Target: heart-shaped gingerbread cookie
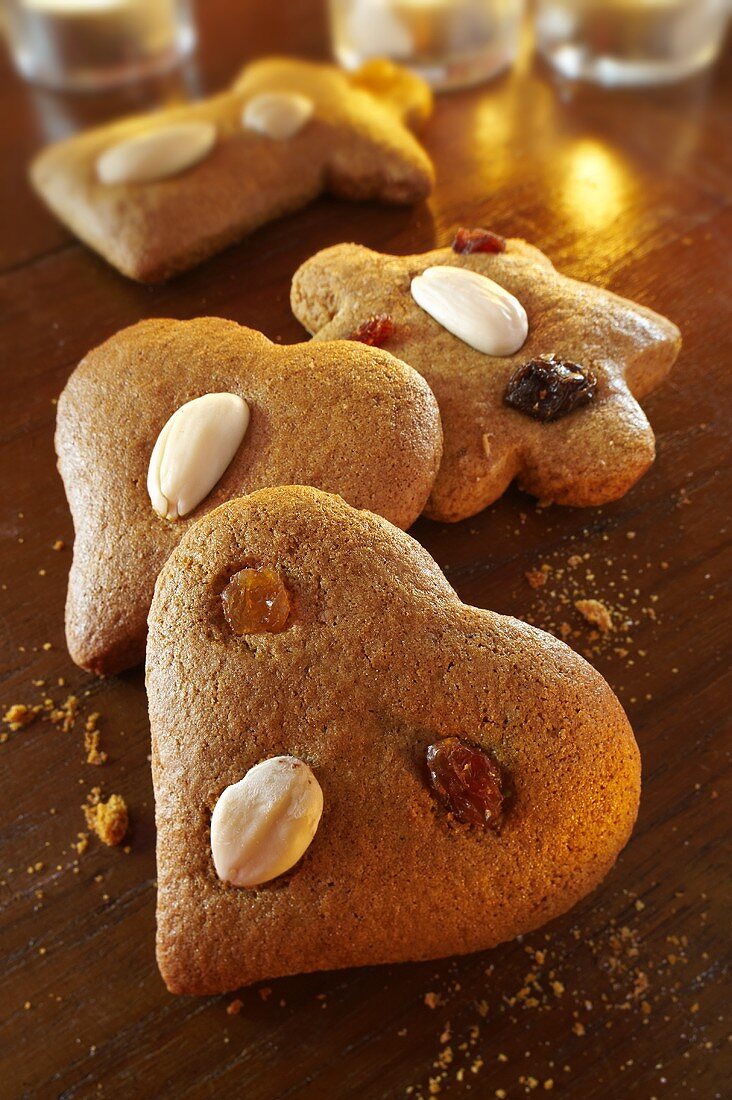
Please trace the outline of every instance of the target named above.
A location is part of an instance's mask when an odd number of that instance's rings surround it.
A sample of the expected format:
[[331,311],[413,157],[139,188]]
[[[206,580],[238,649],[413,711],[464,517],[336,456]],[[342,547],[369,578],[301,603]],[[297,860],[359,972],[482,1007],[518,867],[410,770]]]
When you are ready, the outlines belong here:
[[205,318],[189,321],[149,320],[124,330],[90,353],[75,370],[59,400],[56,437],[58,461],[77,532],[65,611],[68,648],[76,663],[99,674],[117,672],[143,659],[147,616],[158,571],[191,522],[223,501],[272,484],[306,483],[343,495],[351,503],[377,512],[406,528],[418,517],[426,501],[440,460],[441,436],[438,408],[429,387],[415,372],[381,350],[344,342],[279,347],[257,332],[222,319]]
[[373,337],[377,318],[379,343],[419,371],[431,385],[440,406],[445,440],[442,464],[426,512],[434,519],[456,521],[476,513],[497,499],[515,478],[519,486],[543,500],[574,506],[598,505],[621,497],[649,467],[655,455],[654,434],[638,402],[668,373],[680,347],[679,329],[669,320],[615,294],[561,275],[542,252],[521,239],[506,240],[484,230],[461,230],[452,247],[406,257],[385,256],[351,243],[324,249],[301,266],[293,279],[291,299],[295,315],[317,339]]
[[158,838],[158,962],[172,992],[210,994],[266,978],[326,968],[429,958],[484,949],[525,932],[564,912],[602,880],[630,835],[639,803],[639,753],[624,712],[603,678],[563,643],[516,620],[463,605],[425,550],[386,521],[313,489],[285,486],[228,502],[193,525],[161,571],[150,614],[147,671]]

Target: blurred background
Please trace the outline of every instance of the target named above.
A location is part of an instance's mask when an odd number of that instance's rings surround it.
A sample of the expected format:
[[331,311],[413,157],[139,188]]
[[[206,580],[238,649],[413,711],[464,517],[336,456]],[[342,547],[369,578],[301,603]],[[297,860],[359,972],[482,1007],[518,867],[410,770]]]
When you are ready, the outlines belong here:
[[[532,34],[538,55],[563,79],[592,81],[605,86],[652,85],[682,80],[712,64],[719,55],[730,13],[730,0],[354,0],[323,0],[323,19],[327,24],[332,56],[346,68],[354,68],[370,58],[387,56],[418,71],[439,91],[469,86],[493,79],[516,63],[522,34]],[[55,90],[89,93],[125,84],[176,69],[196,52],[198,11],[192,0],[3,0],[3,27],[16,70],[27,80]],[[276,24],[280,15],[269,8],[261,10],[261,22]],[[297,0],[277,4],[277,8],[298,12]]]

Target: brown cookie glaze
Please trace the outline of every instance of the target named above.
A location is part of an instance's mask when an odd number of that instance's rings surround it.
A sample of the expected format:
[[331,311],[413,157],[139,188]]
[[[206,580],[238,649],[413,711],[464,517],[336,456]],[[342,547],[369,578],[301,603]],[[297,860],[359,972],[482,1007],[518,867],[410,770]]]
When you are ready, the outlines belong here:
[[[440,462],[441,444],[439,413],[433,395],[421,376],[382,350],[348,342],[278,346],[254,331],[227,320],[202,318],[189,321],[149,320],[123,330],[87,355],[72,375],[58,402],[56,450],[76,533],[66,606],[66,634],[70,654],[77,664],[96,673],[114,673],[143,660],[147,615],[158,571],[187,528],[201,515],[228,499],[272,484],[304,483],[342,494],[351,504],[380,513],[400,527],[408,527],[422,511]],[[154,512],[145,481],[156,438],[172,414],[187,401],[211,392],[231,392],[247,400],[250,424],[235,457],[211,491],[189,515],[172,522]]]
[[[219,993],[265,978],[329,968],[430,958],[483,949],[525,933],[569,909],[603,879],[630,835],[638,808],[640,773],[638,749],[621,706],[602,677],[566,645],[523,622],[462,604],[424,548],[385,521],[311,488],[281,487],[228,502],[191,527],[160,573],[150,614],[147,672],[158,839],[157,957],[164,980],[172,993]],[[292,871],[258,888],[237,888],[218,880],[210,849],[210,815],[223,790],[260,761],[279,754],[297,756],[311,767],[324,794],[324,812],[312,844]],[[449,811],[428,780],[427,749],[450,736],[486,751],[506,791],[498,828],[463,823]],[[292,599],[291,617],[282,632],[233,635],[222,612],[221,592],[243,563],[278,571]]]
[[[660,383],[675,361],[681,344],[678,327],[660,315],[607,291],[561,275],[542,252],[521,239],[510,238],[503,252],[459,254],[450,247],[408,257],[385,256],[353,243],[322,250],[300,267],[292,282],[291,301],[294,313],[317,340],[351,336],[367,317],[388,311],[392,324],[390,338],[382,345],[419,371],[429,383],[440,405],[445,440],[442,464],[425,514],[441,521],[456,521],[477,513],[498,498],[515,478],[520,488],[545,501],[574,506],[599,505],[622,497],[651,465],[655,455],[655,436],[638,401]],[[525,344],[513,355],[497,357],[480,353],[449,332],[417,305],[410,292],[411,279],[431,266],[462,267],[486,276],[518,298],[528,314],[529,330]],[[541,422],[504,403],[510,377],[525,363],[548,354],[582,365],[598,380],[592,400],[550,423]]]
[[[419,78],[386,61],[372,62],[350,76],[334,66],[276,57],[249,64],[229,91],[208,99],[122,120],[77,135],[44,149],[31,165],[31,180],[39,196],[72,232],[126,276],[145,282],[157,282],[188,269],[270,221],[310,203],[324,192],[355,200],[374,199],[389,203],[412,203],[427,197],[433,186],[434,172],[428,156],[410,131],[430,116],[432,103],[429,87]],[[216,128],[216,144],[207,156],[181,173],[149,183],[102,184],[97,175],[98,158],[117,143],[159,126],[190,122],[212,123]],[[300,131],[287,140],[276,140],[242,126],[242,110],[253,97],[270,92],[297,93],[314,102],[314,113]]]

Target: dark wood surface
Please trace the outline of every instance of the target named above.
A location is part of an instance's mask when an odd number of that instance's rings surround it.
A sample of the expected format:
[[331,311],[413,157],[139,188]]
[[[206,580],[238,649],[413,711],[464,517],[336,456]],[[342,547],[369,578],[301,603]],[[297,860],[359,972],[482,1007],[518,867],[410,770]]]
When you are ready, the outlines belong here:
[[[732,1076],[725,982],[728,920],[729,690],[730,231],[729,66],[677,88],[639,93],[560,88],[526,50],[516,72],[479,90],[441,98],[424,138],[437,164],[439,185],[428,205],[401,211],[322,200],[168,285],[148,289],[126,281],[67,235],[30,195],[25,176],[28,159],[48,138],[155,100],[219,89],[248,58],[278,50],[323,57],[329,48],[321,5],[306,1],[267,5],[210,0],[200,6],[201,50],[184,72],[151,88],[91,100],[62,98],[23,86],[0,58],[2,401],[1,598],[2,704],[80,696],[82,714],[72,731],[41,719],[0,743],[1,895],[0,1096],[120,1097],[377,1098],[430,1095],[489,1097],[551,1091],[573,1098],[727,1097]],[[399,253],[445,244],[459,223],[480,224],[534,241],[567,273],[598,282],[668,314],[680,324],[686,343],[672,377],[646,404],[659,441],[657,464],[625,501],[599,510],[542,509],[515,491],[476,519],[448,528],[421,521],[415,530],[465,600],[557,629],[568,622],[571,643],[591,656],[626,705],[643,753],[645,786],[640,818],[631,843],[601,890],[548,929],[484,955],[432,963],[293,978],[242,992],[239,1015],[226,1014],[231,997],[197,1000],[167,996],[154,962],[155,841],[142,673],[99,682],[73,668],[63,645],[63,602],[73,534],[53,455],[54,400],[80,356],[116,330],[145,316],[216,314],[250,324],[285,342],[304,338],[288,307],[289,279],[300,262],[318,249],[344,239]],[[126,797],[133,817],[129,854],[94,843],[79,857],[72,846],[83,826],[80,803],[95,784]],[[618,632],[597,643],[572,605],[581,596],[601,598],[614,610]],[[97,710],[109,762],[97,768],[84,762],[83,717]],[[549,564],[548,583],[535,590],[524,574]]]

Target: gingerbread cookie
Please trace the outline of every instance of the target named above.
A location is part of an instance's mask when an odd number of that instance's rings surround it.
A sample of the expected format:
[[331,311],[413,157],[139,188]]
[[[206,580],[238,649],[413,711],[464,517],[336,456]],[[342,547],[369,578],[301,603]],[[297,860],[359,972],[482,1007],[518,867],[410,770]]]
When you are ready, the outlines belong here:
[[267,222],[306,205],[325,192],[352,199],[375,199],[391,203],[414,203],[430,193],[434,176],[431,162],[408,128],[419,125],[432,111],[429,87],[419,78],[385,61],[373,62],[349,76],[333,66],[275,58],[249,65],[229,91],[206,100],[131,118],[83,133],[45,149],[33,162],[30,178],[42,199],[71,230],[124,274],[144,282],[156,282],[188,269]]
[[310,488],[280,487],[228,502],[193,525],[160,572],[150,613],[147,670],[158,841],[157,962],[171,992],[211,995],[262,979],[321,969],[429,958],[484,949],[529,931],[567,910],[602,880],[630,835],[639,803],[639,752],[623,710],[603,678],[565,644],[522,622],[462,604],[424,548],[384,520]]
[[421,376],[385,352],[346,342],[278,347],[258,333],[228,320],[205,318],[188,321],[152,320],[127,328],[90,353],[75,370],[59,400],[56,439],[57,459],[77,531],[65,613],[69,652],[76,663],[99,674],[117,672],[143,659],[148,609],[158,571],[191,522],[223,501],[272,484],[307,483],[341,494],[353,504],[379,512],[399,526],[408,527],[423,509],[439,464],[441,449],[439,413],[433,396]]
[[431,386],[440,406],[445,440],[442,465],[425,514],[450,522],[471,516],[498,498],[515,478],[521,488],[543,500],[574,506],[598,505],[622,497],[650,465],[655,457],[654,434],[638,402],[666,376],[678,353],[681,338],[677,326],[658,314],[609,292],[560,275],[541,251],[520,239],[505,240],[485,230],[460,230],[452,247],[404,258],[382,255],[355,244],[343,244],[322,251],[302,265],[293,279],[291,298],[294,314],[317,339],[355,338],[382,345],[419,371]]

